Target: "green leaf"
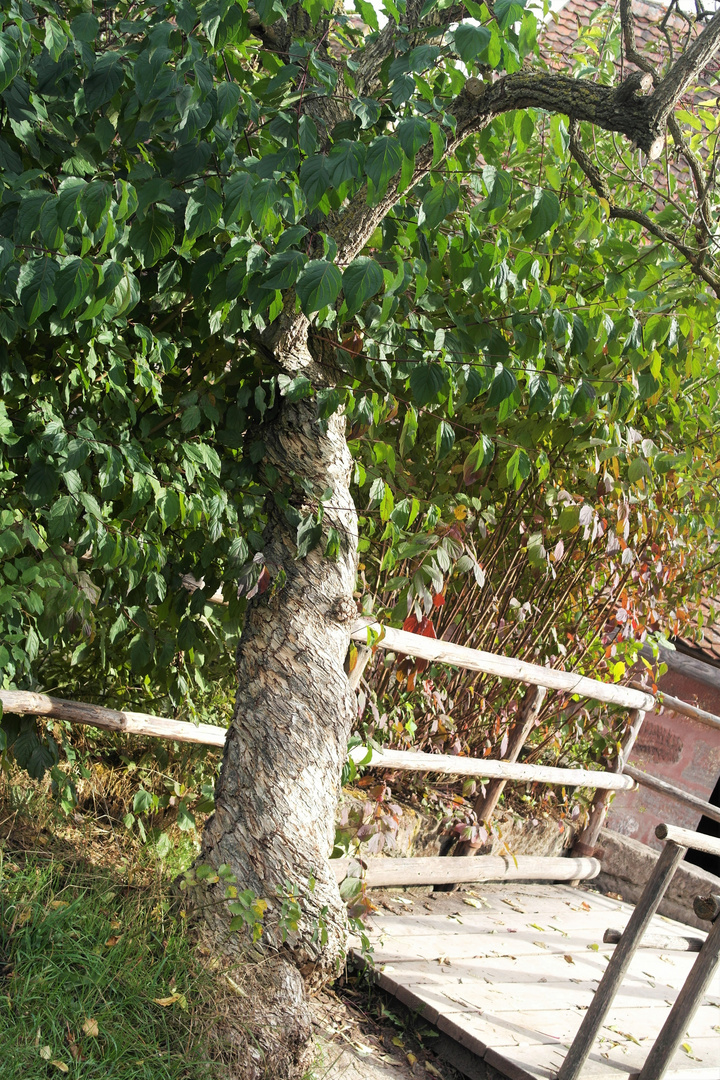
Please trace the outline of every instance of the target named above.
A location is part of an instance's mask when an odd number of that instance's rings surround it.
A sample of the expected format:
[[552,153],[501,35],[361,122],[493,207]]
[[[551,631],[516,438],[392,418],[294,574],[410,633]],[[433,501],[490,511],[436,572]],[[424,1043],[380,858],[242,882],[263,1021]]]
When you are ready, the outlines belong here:
[[95,231],[109,208],[112,194],[112,186],[106,181],[94,180],[85,187],[80,197],[80,208],[85,216],[89,229]]
[[350,101],[350,106],[351,112],[359,119],[363,128],[371,127],[376,122],[380,115],[381,109],[379,103],[371,98],[357,98]]
[[400,170],[403,159],[402,148],[398,139],[388,136],[381,136],[371,142],[367,152],[365,167],[366,173],[373,184],[378,196],[384,193],[392,176]]
[[92,72],[85,79],[83,84],[85,104],[90,113],[109,102],[121,85],[124,78],[124,70],[121,59],[118,53],[107,51],[97,56]]
[[411,405],[407,407],[404,419],[399,442],[399,449],[401,456],[405,456],[412,448],[415,443],[417,435],[418,427],[417,412]]
[[220,459],[215,449],[204,443],[199,442],[183,443],[182,450],[183,455],[197,466],[207,468],[213,476],[219,476],[221,471],[221,464]]
[[140,221],[136,220],[130,231],[130,246],[139,256],[144,267],[149,267],[154,265],[167,254],[174,242],[174,231],[170,217],[164,211],[154,208]]
[[215,189],[208,184],[202,183],[191,191],[185,211],[185,220],[186,238],[192,241],[198,236],[208,232],[218,224],[223,208],[222,198]]
[[507,205],[512,195],[512,180],[509,174],[491,165],[484,165],[482,176],[487,193],[487,197],[479,207],[484,212],[489,212]]
[[443,419],[437,427],[435,440],[436,450],[436,460],[441,461],[449,454],[453,447],[455,442],[455,431],[451,424]]
[[70,529],[77,517],[79,508],[73,496],[61,496],[54,501],[48,519],[48,533],[51,539],[68,538]]
[[439,395],[447,389],[447,377],[445,371],[436,363],[418,363],[413,366],[410,376],[410,387],[414,404],[420,407],[437,402]]
[[333,188],[337,189],[344,183],[348,181],[360,181],[363,176],[366,154],[366,147],[362,142],[356,141],[342,140],[334,145],[327,160],[327,168],[330,174]]
[[493,407],[500,404],[512,395],[517,387],[517,380],[515,376],[509,369],[502,367],[501,371],[496,375],[491,384],[487,401],[487,407]]
[[49,503],[57,490],[59,482],[59,475],[52,466],[39,460],[29,468],[24,489],[33,506],[43,505]]
[[646,478],[650,478],[652,474],[649,464],[641,457],[635,457],[630,463],[628,470],[628,478],[631,483],[635,484]]
[[51,308],[55,302],[54,284],[57,268],[56,263],[46,255],[38,258],[32,258],[21,268],[18,280],[18,296],[22,304],[26,322],[30,325],[36,322],[40,315]]
[[373,4],[365,0],[353,0],[356,9],[365,23],[374,31],[379,31],[379,26],[377,16]]
[[54,283],[58,314],[62,319],[88,296],[95,280],[95,273],[93,265],[89,260],[76,257],[67,261],[56,274]]
[[508,481],[518,489],[522,483],[531,474],[531,462],[525,450],[517,448],[507,463],[506,470]]
[[317,154],[307,159],[301,167],[299,177],[301,186],[307,200],[309,209],[314,209],[320,202],[331,185],[330,174],[328,170],[328,160],[323,154]]
[[301,270],[307,262],[307,257],[302,253],[296,250],[292,250],[284,252],[277,253],[270,258],[267,268],[267,276],[263,276],[260,288],[270,290],[280,290],[292,287],[295,283]]
[[459,203],[459,197],[460,193],[458,184],[454,181],[444,181],[431,189],[424,197],[418,219],[418,224],[430,229],[434,229],[450,214],[457,210]]
[[463,467],[463,479],[466,486],[470,486],[478,480],[483,470],[492,460],[494,456],[494,445],[491,439],[483,434],[467,455]]
[[374,259],[367,257],[358,257],[347,267],[342,276],[342,288],[350,316],[360,309],[367,300],[374,296],[382,289],[384,281],[382,269]]
[[525,6],[526,0],[496,0],[494,7],[494,13],[500,27],[503,30],[522,20]]
[[0,92],[4,91],[11,83],[19,72],[20,66],[20,56],[15,42],[5,33],[0,33]]
[[303,313],[309,315],[333,303],[339,294],[342,284],[341,274],[335,265],[324,260],[312,260],[304,268],[297,282],[296,291],[301,303]]
[[412,159],[426,143],[430,136],[430,124],[423,117],[415,116],[401,122],[397,129],[397,137],[405,154]]
[[76,40],[88,43],[94,42],[100,27],[99,19],[89,11],[76,16],[70,24],[70,28]]
[[45,33],[44,44],[53,61],[57,62],[65,49],[68,39],[62,28],[53,17],[47,17],[45,21]]
[[317,522],[314,515],[309,515],[301,520],[297,527],[296,542],[297,549],[296,556],[297,560],[303,558],[314,548],[319,544],[322,536],[322,525]]
[[466,23],[461,23],[454,32],[454,43],[458,54],[464,63],[470,63],[486,49],[491,39],[491,31],[484,26],[476,26]]
[[533,207],[530,218],[523,231],[523,238],[528,242],[532,242],[549,231],[557,223],[560,213],[560,204],[557,195],[552,191],[535,188],[533,200]]
[[77,177],[69,177],[60,184],[58,192],[57,220],[60,228],[65,231],[78,223],[78,214],[81,197],[87,186],[87,182]]

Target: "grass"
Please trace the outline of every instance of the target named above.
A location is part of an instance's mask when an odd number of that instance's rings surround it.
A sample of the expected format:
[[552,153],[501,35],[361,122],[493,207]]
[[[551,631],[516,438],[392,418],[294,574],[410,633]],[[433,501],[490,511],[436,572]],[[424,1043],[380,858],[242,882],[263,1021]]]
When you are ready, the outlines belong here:
[[19,853],[0,841],[0,1056],[2,1080],[47,1080],[53,1078],[131,1080],[202,1080],[218,1073],[203,1053],[204,1034],[211,1019],[212,983],[188,938],[182,918],[155,882],[130,887],[109,868],[84,865],[67,855],[50,852]]

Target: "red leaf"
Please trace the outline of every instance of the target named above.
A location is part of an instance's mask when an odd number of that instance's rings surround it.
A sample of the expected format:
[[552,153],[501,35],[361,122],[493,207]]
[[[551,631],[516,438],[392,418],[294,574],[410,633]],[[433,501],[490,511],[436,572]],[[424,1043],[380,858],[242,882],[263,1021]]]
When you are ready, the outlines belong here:
[[417,631],[419,635],[435,639],[436,638],[436,634],[432,620],[428,617],[424,617],[421,622]]
[[412,633],[416,632],[418,625],[418,621],[415,614],[410,614],[405,620],[402,627],[403,631],[407,632]]
[[445,598],[443,594],[436,594],[433,598],[432,602],[435,608],[439,608],[443,606],[445,602]]

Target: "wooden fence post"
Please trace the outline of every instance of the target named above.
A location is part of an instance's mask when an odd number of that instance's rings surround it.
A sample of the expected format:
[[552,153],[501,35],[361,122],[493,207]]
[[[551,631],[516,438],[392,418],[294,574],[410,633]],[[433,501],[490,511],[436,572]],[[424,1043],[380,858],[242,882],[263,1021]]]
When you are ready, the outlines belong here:
[[[521,705],[518,716],[510,731],[507,750],[503,760],[512,763],[516,762],[534,726],[548,691],[542,686],[535,686],[527,691]],[[485,792],[479,796],[475,803],[474,810],[478,820],[487,822],[491,819],[507,781],[499,779],[489,780],[485,788]],[[469,841],[460,841],[452,852],[453,857],[475,855],[479,849]]]
[[[611,796],[609,792],[605,792],[595,799],[587,823],[572,848],[572,855],[576,857],[593,857],[598,838],[606,817]],[[645,716],[645,712],[636,708],[629,713],[629,726],[622,742],[620,750],[613,764],[613,771],[622,773],[635,743]]]
[[654,1044],[639,1075],[638,1080],[660,1080],[665,1074],[683,1038],[688,1025],[700,1004],[720,962],[720,919],[716,918],[691,970]]
[[651,875],[635,908],[620,941],[611,958],[565,1059],[557,1075],[557,1080],[577,1080],[582,1076],[583,1068],[636,950],[660,903],[677,867],[688,849],[668,841],[661,853]]

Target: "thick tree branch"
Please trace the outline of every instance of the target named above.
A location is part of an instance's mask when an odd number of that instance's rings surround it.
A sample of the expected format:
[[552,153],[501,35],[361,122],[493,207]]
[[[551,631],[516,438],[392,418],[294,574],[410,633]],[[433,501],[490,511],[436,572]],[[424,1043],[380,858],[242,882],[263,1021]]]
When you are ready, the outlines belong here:
[[[420,15],[425,0],[409,0],[404,21],[409,30],[402,37],[410,50],[420,43],[426,43],[443,36],[451,25],[460,21],[468,15],[464,4],[455,4],[451,7],[441,10],[436,9],[421,22]],[[389,20],[373,41],[369,41],[363,45],[360,65],[355,75],[356,90],[359,96],[365,96],[371,93],[377,84],[380,70],[386,58],[394,53],[398,38],[398,27]]]
[[652,120],[658,129],[664,126],[673,108],[694,82],[720,48],[720,11],[718,11],[695,40],[688,47],[674,63],[667,74],[659,83],[650,99]]

